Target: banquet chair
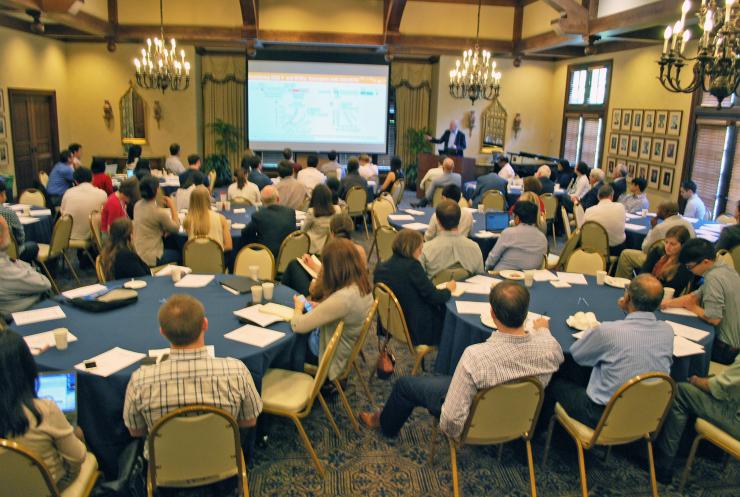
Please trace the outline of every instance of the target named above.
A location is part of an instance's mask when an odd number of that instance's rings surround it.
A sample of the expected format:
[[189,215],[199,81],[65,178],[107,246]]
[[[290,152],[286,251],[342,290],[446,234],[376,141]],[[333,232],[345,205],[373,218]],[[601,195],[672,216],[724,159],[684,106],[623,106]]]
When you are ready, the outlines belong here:
[[8,233],[10,238],[9,245],[6,251],[9,258],[12,260],[18,259],[19,251],[17,243],[11,229],[8,229]]
[[679,483],[678,492],[683,494],[683,489],[685,485],[699,445],[702,440],[706,440],[721,449],[729,455],[736,459],[740,459],[740,440],[738,440],[723,430],[708,421],[701,418],[697,418],[695,424],[695,429],[697,434],[692,444],[687,462]]
[[48,174],[44,171],[40,171],[38,174],[38,179],[40,184],[45,188],[48,186]]
[[492,210],[501,211],[505,210],[505,206],[506,202],[504,195],[498,190],[493,189],[485,192],[480,202],[483,206],[484,210]]
[[441,283],[445,283],[451,280],[458,281],[462,281],[466,279],[472,275],[466,270],[460,267],[453,267],[441,271],[435,275],[432,279],[433,283],[436,285]]
[[226,268],[223,250],[219,244],[213,239],[203,236],[198,236],[187,241],[184,246],[183,251],[183,265],[190,268],[195,273],[210,274],[214,273],[219,274],[223,274]]
[[379,301],[375,299],[366,317],[359,335],[352,349],[349,359],[345,368],[332,382],[336,388],[343,406],[356,432],[360,433],[360,428],[352,409],[346,396],[342,383],[346,383],[353,369],[354,370],[368,400],[372,405],[374,402],[370,390],[361,373],[357,364],[357,360],[364,346],[376,313]]
[[371,203],[371,217],[373,230],[375,230],[381,226],[390,226],[388,216],[396,211],[396,208],[390,195],[384,194]]
[[103,249],[102,228],[101,223],[101,211],[94,211],[89,215],[90,228],[92,240],[96,248],[98,253],[101,253]]
[[80,284],[79,278],[65,252],[70,247],[70,236],[73,224],[73,220],[70,215],[66,214],[59,217],[53,227],[50,244],[38,243],[39,249],[36,260],[42,267],[46,275],[49,279],[56,293],[60,293],[59,288],[51,274],[47,266],[48,262],[61,256],[63,260],[70,270],[78,285]]
[[736,223],[736,221],[734,217],[730,215],[724,214],[722,214],[716,218],[716,222],[722,224],[726,224],[731,225]]
[[216,169],[212,170],[207,173],[209,181],[209,192],[212,196],[214,190],[217,178],[217,174],[215,170]]
[[303,212],[307,212],[310,207],[311,196],[307,194],[304,198],[299,210]]
[[373,291],[375,298],[378,303],[378,313],[382,327],[388,333],[388,337],[396,340],[407,346],[411,355],[415,358],[411,373],[412,377],[416,375],[420,367],[425,356],[433,351],[437,350],[437,346],[423,345],[414,345],[409,331],[401,305],[397,298],[391,289],[383,283],[377,283]]
[[601,254],[607,262],[607,266],[608,270],[617,263],[618,257],[610,255],[610,247],[608,234],[603,226],[599,223],[595,221],[589,221],[582,224],[580,231],[581,236],[579,248],[595,252]]
[[649,372],[633,377],[620,387],[612,396],[595,428],[591,428],[572,418],[558,402],[555,407],[555,413],[550,420],[542,466],[546,465],[555,420],[572,436],[577,448],[582,497],[589,497],[583,449],[588,450],[598,445],[607,446],[622,445],[644,439],[647,445],[650,480],[653,497],[658,497],[658,492],[654,466],[652,441],[659,431],[675,397],[675,382],[668,374],[657,372]]
[[546,193],[539,196],[545,208],[545,220],[548,226],[549,225],[553,240],[553,244],[557,247],[557,239],[555,229],[555,220],[557,212],[558,202],[555,196],[549,193]]
[[359,186],[353,186],[348,191],[346,196],[347,212],[348,216],[354,220],[358,217],[361,217],[363,222],[367,239],[370,238],[366,220],[367,208],[367,191],[363,188]]
[[249,201],[249,200],[244,197],[240,196],[235,196],[231,202],[232,207],[246,207],[254,205]]
[[579,228],[583,225],[585,216],[585,212],[582,205],[579,203],[573,206],[573,212],[576,223],[576,227]]
[[29,188],[25,190],[21,194],[18,200],[18,203],[28,205],[44,208],[46,207],[46,201],[43,191],[33,188]]
[[96,275],[100,284],[105,284],[106,282],[106,278],[103,270],[102,263],[102,258],[99,254],[96,258],[95,263],[95,267]]
[[236,477],[238,495],[249,496],[245,462],[241,446],[239,427],[231,414],[222,409],[207,405],[190,405],[167,413],[154,424],[147,439],[149,462],[147,470],[147,493],[149,497],[157,496],[159,487],[186,489],[211,484],[231,478]]
[[574,251],[569,258],[565,268],[565,272],[581,273],[587,275],[595,276],[597,271],[602,271],[606,269],[606,264],[602,255],[598,253],[586,251],[579,248]]
[[403,194],[405,189],[405,179],[397,179],[393,184],[390,190],[390,193],[393,199],[396,206],[399,206],[403,198]]
[[[454,497],[460,497],[460,489],[457,462],[457,451],[466,445],[499,445],[499,463],[504,443],[523,438],[525,445],[530,479],[531,497],[537,496],[531,441],[544,398],[544,388],[536,378],[529,377],[478,391],[472,402],[459,442],[447,437],[450,449],[453,492]],[[438,420],[435,420],[432,430],[432,447],[430,459],[433,464]]]
[[564,246],[559,256],[557,263],[553,265],[548,264],[548,268],[557,270],[564,271],[569,259],[577,248],[580,241],[580,231],[575,231],[566,241]]
[[259,266],[259,280],[275,281],[276,267],[274,257],[270,251],[265,245],[257,243],[250,243],[242,248],[237,254],[234,265],[234,275],[246,276],[250,276],[249,270],[249,266],[254,265]]
[[734,261],[730,252],[725,249],[722,249],[717,252],[715,260],[716,262],[720,262],[724,264],[733,269],[735,269]]
[[52,476],[42,460],[33,452],[13,441],[0,438],[0,480],[4,482],[9,493],[3,491],[1,495],[9,495],[27,497],[85,497],[89,496],[99,475],[97,460],[93,454],[88,451],[77,477],[63,491],[58,488]]
[[370,250],[368,253],[368,263],[372,256],[374,248],[378,264],[387,260],[393,255],[392,245],[398,233],[392,226],[380,226],[374,233],[374,240]]
[[734,262],[734,266],[737,272],[740,273],[740,245],[737,245],[731,249],[730,253]]
[[335,178],[338,180],[340,180],[339,170],[335,169],[326,172],[325,175],[328,179],[330,177]]
[[561,206],[561,215],[564,228],[566,236],[566,240],[571,238],[574,227],[574,223],[569,217],[565,208]]
[[317,397],[337,436],[342,437],[327,404],[320,390],[327,377],[329,366],[333,359],[344,328],[344,322],[340,321],[326,347],[314,376],[305,373],[282,369],[268,369],[263,376],[262,389],[263,413],[286,417],[293,421],[308,452],[321,477],[325,478],[325,471],[306,433],[300,420],[308,416]]
[[306,233],[298,230],[291,233],[282,241],[278,255],[277,264],[277,273],[282,274],[287,268],[290,262],[308,253],[310,248],[310,238]]
[[443,197],[442,195],[443,187],[439,186],[437,187],[436,187],[433,193],[432,200],[431,204],[433,208],[436,208],[438,204],[442,201]]

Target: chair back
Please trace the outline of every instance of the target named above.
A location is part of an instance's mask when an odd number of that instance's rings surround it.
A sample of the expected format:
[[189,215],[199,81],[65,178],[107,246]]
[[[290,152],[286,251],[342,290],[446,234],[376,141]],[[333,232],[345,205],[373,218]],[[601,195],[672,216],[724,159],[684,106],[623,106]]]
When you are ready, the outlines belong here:
[[367,191],[359,186],[353,186],[348,191],[346,197],[346,202],[349,216],[354,217],[362,215],[367,211]]
[[310,207],[311,197],[311,196],[307,194],[304,198],[300,207],[298,210],[305,212],[307,212]]
[[594,252],[589,252],[582,249],[577,249],[572,254],[567,261],[565,271],[568,272],[579,273],[587,275],[595,276],[597,271],[603,271],[606,267],[606,261],[601,254]]
[[544,205],[545,211],[545,217],[546,221],[551,221],[555,219],[557,212],[558,202],[556,198],[553,194],[548,193],[544,193],[539,196]]
[[106,278],[103,270],[102,263],[102,259],[101,255],[97,255],[95,261],[95,267],[96,275],[100,284],[105,284],[106,282]]
[[52,231],[48,257],[50,259],[58,256],[62,254],[62,252],[68,248],[73,224],[73,219],[68,213],[59,217],[56,222]]
[[330,177],[335,178],[339,180],[340,179],[339,170],[337,169],[331,169],[333,170],[326,171],[325,175],[328,179]]
[[453,280],[456,281],[462,281],[470,277],[471,275],[468,271],[460,267],[453,267],[441,271],[435,275],[432,279],[435,285]]
[[250,201],[246,198],[241,196],[237,196],[232,199],[231,204],[232,206],[243,207],[251,206],[253,205],[251,201]]
[[731,249],[730,252],[731,255],[734,263],[735,270],[739,273],[740,273],[740,245],[737,245]]
[[321,388],[326,380],[331,363],[335,354],[344,329],[344,321],[339,321],[335,330],[325,349],[324,353],[319,362],[314,379],[311,393],[308,401],[306,405],[310,407],[313,403]]
[[436,187],[433,193],[432,200],[432,207],[436,207],[441,201],[443,198],[442,194],[443,188],[444,187],[439,186],[437,187]]
[[386,227],[390,226],[388,218],[390,214],[394,213],[396,209],[392,199],[381,196],[372,203],[372,221],[373,229],[376,230],[381,226]]
[[493,189],[485,192],[481,200],[481,204],[483,204],[484,210],[494,210],[501,211],[505,210],[505,198],[502,193],[498,190]]
[[383,262],[389,259],[393,254],[392,245],[398,233],[392,226],[381,226],[376,230],[374,235],[378,253],[379,262]]
[[581,204],[579,202],[579,204],[573,206],[573,212],[576,222],[576,227],[579,228],[583,225],[585,216],[585,212]]
[[94,243],[99,253],[102,252],[103,246],[102,232],[101,215],[101,211],[92,211],[89,217],[90,227],[93,243]]
[[46,205],[46,200],[43,192],[37,189],[32,188],[28,188],[21,194],[18,201],[20,204],[31,205],[44,208]]
[[396,180],[393,184],[391,188],[390,193],[393,199],[396,206],[400,205],[403,197],[403,193],[405,189],[405,180],[401,178]]
[[286,269],[290,262],[308,253],[310,248],[310,238],[305,232],[299,231],[295,231],[290,234],[282,241],[278,255],[277,270],[278,273],[283,273]]
[[60,494],[52,477],[42,461],[32,452],[12,441],[0,438],[0,480],[10,485],[1,494],[9,496],[38,497],[59,497]]
[[557,270],[565,271],[565,268],[569,260],[573,253],[578,247],[580,240],[580,231],[576,231],[567,239],[562,251],[559,257],[556,267]]
[[9,245],[7,249],[7,254],[10,259],[18,259],[19,251],[17,243],[11,229],[7,229],[10,237],[10,241]]
[[519,438],[531,439],[544,397],[544,390],[540,382],[535,378],[524,378],[513,382],[501,384],[478,392],[473,400],[461,437],[461,442],[465,444],[485,445],[502,443]]
[[392,290],[388,286],[383,283],[376,283],[374,290],[374,296],[378,304],[377,310],[383,329],[393,338],[407,345],[411,353],[415,354],[413,345],[403,311],[399,302]]
[[599,253],[607,260],[608,260],[610,252],[608,235],[604,227],[599,223],[595,221],[588,221],[583,224],[580,229],[581,234],[579,247],[585,250]]
[[565,208],[561,206],[561,215],[564,228],[566,236],[566,240],[570,239],[572,233],[571,229],[570,220],[567,213]]
[[610,445],[626,443],[643,438],[651,437],[659,431],[672,404],[676,387],[674,380],[668,374],[657,372],[650,372],[632,377],[614,393],[606,407],[602,416],[593,432],[592,444]]
[[[238,475],[246,475],[242,452],[238,425],[232,416],[222,409],[205,405],[192,405],[170,412],[158,420],[152,428],[147,440],[149,451],[149,462],[148,466],[149,480],[153,488],[162,487],[186,488],[211,484]],[[238,478],[240,491],[243,479]]]
[[219,244],[213,239],[203,236],[198,236],[187,241],[183,249],[183,264],[193,270],[194,273],[201,273],[205,274],[214,273],[225,273],[225,266],[223,250]]
[[363,326],[357,339],[352,349],[349,359],[345,368],[338,377],[339,380],[343,380],[349,377],[351,371],[354,363],[362,350],[365,343],[376,314],[378,306],[378,300],[376,297],[363,323]]
[[212,195],[212,193],[215,187],[215,185],[217,178],[217,174],[215,170],[215,169],[208,172],[209,186],[209,191]]
[[234,275],[246,276],[250,276],[249,270],[249,266],[254,265],[260,266],[258,275],[261,280],[273,281],[275,279],[276,267],[274,257],[270,251],[265,245],[256,243],[250,243],[242,248],[237,255],[234,266]]
[[44,171],[40,171],[38,175],[39,181],[41,185],[45,188],[48,186],[48,174]]
[[737,269],[735,267],[734,261],[730,252],[725,249],[717,251],[716,257],[716,261],[724,264],[733,269]]

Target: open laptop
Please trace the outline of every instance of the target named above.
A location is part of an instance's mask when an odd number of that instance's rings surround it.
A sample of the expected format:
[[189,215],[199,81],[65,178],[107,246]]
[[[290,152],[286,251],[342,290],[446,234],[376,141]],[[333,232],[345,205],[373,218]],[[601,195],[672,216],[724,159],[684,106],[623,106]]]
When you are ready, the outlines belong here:
[[59,371],[57,372],[45,372],[39,373],[37,396],[42,399],[49,399],[54,401],[61,410],[71,425],[76,425],[77,421],[77,377],[75,371]]
[[509,213],[506,211],[487,211],[485,214],[485,230],[493,232],[500,232],[509,227]]
[[118,167],[118,164],[113,163],[111,164],[105,164],[105,173],[110,176],[116,175]]
[[134,176],[134,170],[132,169],[127,169],[126,173],[128,178]]

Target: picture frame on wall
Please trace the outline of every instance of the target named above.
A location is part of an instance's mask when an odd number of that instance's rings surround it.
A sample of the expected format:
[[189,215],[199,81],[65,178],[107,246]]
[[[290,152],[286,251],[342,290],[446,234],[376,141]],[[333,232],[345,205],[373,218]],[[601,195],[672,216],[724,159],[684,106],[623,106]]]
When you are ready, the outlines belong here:
[[673,188],[674,170],[673,168],[663,167],[661,170],[660,191],[671,193]]
[[643,136],[641,139],[639,158],[645,160],[650,160],[652,149],[652,138]]
[[4,114],[5,112],[4,93],[4,91],[1,87],[0,90],[0,114]]
[[9,156],[8,145],[6,142],[2,142],[1,144],[0,142],[0,166],[5,166],[9,164]]
[[633,113],[631,130],[634,132],[638,132],[642,131],[643,123],[643,110],[634,110]]
[[649,167],[648,164],[644,163],[640,163],[638,164],[637,173],[637,178],[641,178],[647,180],[648,176],[648,171]]
[[608,153],[616,155],[618,150],[619,142],[619,135],[613,133],[610,137],[609,145],[608,149]]
[[657,110],[656,113],[655,125],[654,134],[665,134],[667,129],[668,119],[668,110]]
[[612,130],[620,130],[621,128],[621,116],[622,114],[621,109],[614,109],[612,113]]
[[678,140],[665,140],[664,155],[663,162],[667,164],[675,165],[677,161],[678,145]]
[[616,169],[624,167],[627,167],[626,162],[624,159],[617,159],[616,163],[615,168]]
[[0,139],[6,139],[7,137],[7,124],[4,115],[0,115]]
[[625,131],[629,131],[631,129],[632,119],[632,110],[630,109],[623,109],[622,112],[622,122],[621,129]]
[[610,156],[607,160],[607,176],[612,177],[614,172],[616,163],[616,159]]
[[671,111],[668,116],[668,120],[667,135],[672,136],[680,136],[681,125],[682,115],[682,111]]
[[661,170],[660,166],[654,165],[650,165],[648,172],[648,187],[654,189],[659,189],[660,182],[661,178]]
[[629,177],[635,177],[635,175],[637,171],[637,163],[634,161],[628,161],[627,163],[628,173]]
[[629,149],[628,156],[632,158],[638,158],[640,149],[640,136],[630,136],[629,145]]
[[665,143],[665,139],[661,138],[653,138],[652,143],[652,150],[650,160],[656,162],[663,162],[663,156]]
[[642,132],[651,134],[654,133],[655,125],[655,110],[646,110],[644,111]]
[[628,156],[629,144],[629,135],[619,135],[619,142],[618,155],[624,156]]

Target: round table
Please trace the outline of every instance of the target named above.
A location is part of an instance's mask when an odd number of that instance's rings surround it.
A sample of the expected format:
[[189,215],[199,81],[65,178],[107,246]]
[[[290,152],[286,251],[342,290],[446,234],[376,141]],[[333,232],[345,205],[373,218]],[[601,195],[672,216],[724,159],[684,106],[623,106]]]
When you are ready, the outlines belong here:
[[[626,248],[641,249],[641,246],[651,227],[650,223],[653,216],[641,216],[634,218],[629,217],[635,215],[628,215],[627,223],[636,227],[625,227],[626,239]],[[717,224],[717,223],[700,220],[692,221],[692,224],[695,230],[706,224]],[[716,239],[709,240],[714,243]]]
[[[560,344],[567,358],[571,344],[576,341],[571,335],[577,331],[565,324],[567,317],[579,311],[595,313],[599,321],[612,321],[624,319],[625,313],[617,306],[617,301],[625,291],[613,287],[596,285],[594,277],[586,276],[589,285],[573,285],[569,288],[557,289],[548,282],[535,282],[530,290],[531,298],[529,310],[533,312],[549,316],[551,333]],[[486,295],[464,294],[459,297],[450,299],[446,305],[446,312],[435,369],[436,373],[449,375],[453,373],[464,350],[467,346],[485,341],[494,331],[482,324],[479,315],[457,313],[456,300],[483,302],[489,300]],[[711,348],[715,333],[713,327],[697,318],[667,314],[657,312],[657,318],[663,320],[668,320],[710,332],[700,343],[705,349],[705,354],[678,358],[674,358],[671,373],[672,377],[678,381],[685,380],[692,374],[705,375],[708,370]]]
[[[52,218],[52,214],[33,215],[33,211],[44,211],[48,209],[44,208],[33,206],[31,207],[32,217],[33,217],[39,220],[28,224],[23,224],[23,228],[25,233],[26,241],[49,244],[51,239],[51,235],[53,227]],[[15,211],[20,218],[22,216],[22,212]]]
[[[302,371],[307,341],[303,337],[292,333],[288,322],[279,322],[269,327],[286,333],[284,337],[263,349],[224,338],[224,334],[242,326],[233,312],[252,302],[250,295],[234,295],[221,287],[217,282],[233,276],[216,274],[215,279],[203,288],[176,288],[169,277],[146,277],[147,287],[139,290],[139,300],[133,305],[101,313],[90,313],[64,303],[60,304],[66,315],[65,319],[12,327],[23,336],[65,326],[78,340],[70,343],[67,350],[59,351],[53,348],[35,358],[41,371],[72,370],[76,364],[116,347],[146,354],[151,349],[167,348],[169,344],[160,333],[157,318],[158,309],[167,297],[174,293],[192,294],[205,305],[209,326],[205,338],[206,344],[213,345],[217,356],[238,358],[247,365],[259,390],[264,372],[271,366]],[[130,376],[139,366],[135,364],[108,377],[102,377],[78,370],[78,419],[87,441],[107,475],[115,475],[118,454],[131,440],[122,418],[125,392]],[[282,285],[276,285],[273,302],[292,307],[294,291]],[[52,299],[38,304],[33,308],[41,308],[59,304]],[[121,285],[121,280],[107,283],[109,288]]]

